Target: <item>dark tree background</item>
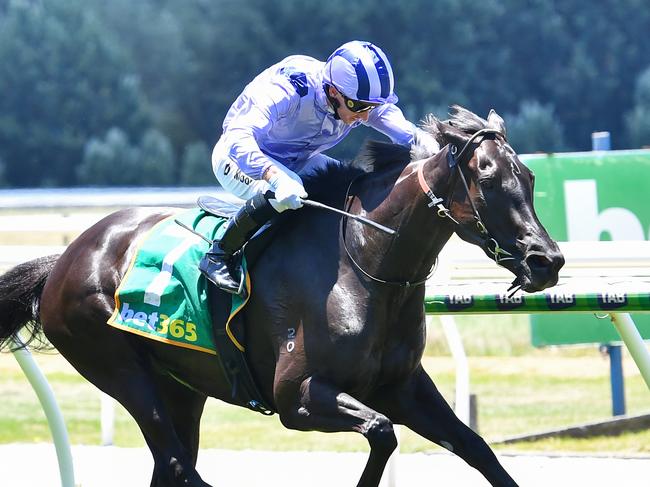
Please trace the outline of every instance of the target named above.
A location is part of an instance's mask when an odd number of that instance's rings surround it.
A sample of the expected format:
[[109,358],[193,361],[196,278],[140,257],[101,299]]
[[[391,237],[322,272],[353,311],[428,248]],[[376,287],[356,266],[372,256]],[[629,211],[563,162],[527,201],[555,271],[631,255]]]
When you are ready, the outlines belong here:
[[[351,39],[370,40],[385,49],[394,64],[400,105],[409,119],[416,122],[431,112],[443,117],[450,104],[461,104],[483,116],[493,107],[505,117],[512,145],[519,152],[589,150],[591,131],[610,130],[614,148],[635,148],[650,144],[650,11],[645,0],[529,0],[410,0],[403,2],[383,0],[332,0],[325,2],[293,0],[0,0],[0,185],[15,187],[93,185],[214,184],[208,156],[220,133],[220,124],[230,104],[248,81],[264,68],[290,54],[304,53],[324,60],[337,46]],[[353,157],[363,138],[374,135],[372,131],[360,130],[330,153],[342,159]]]

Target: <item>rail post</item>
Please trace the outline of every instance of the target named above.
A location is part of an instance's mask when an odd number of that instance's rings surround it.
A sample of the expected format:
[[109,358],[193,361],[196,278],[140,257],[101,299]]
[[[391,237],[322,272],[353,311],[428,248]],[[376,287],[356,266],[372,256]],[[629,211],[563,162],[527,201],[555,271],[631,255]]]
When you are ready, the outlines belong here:
[[[620,345],[612,344],[606,344],[605,348],[610,360],[610,377],[612,404],[612,416],[622,415],[626,414],[624,381],[622,359],[622,349]],[[592,132],[592,151],[609,151],[611,148],[611,139],[610,132],[606,131]]]
[[[45,377],[28,350],[24,348],[15,349],[13,354],[33,388],[45,413],[52,436],[57,456],[62,487],[75,487],[73,463],[68,434],[64,420],[51,388]],[[18,347],[23,346],[19,339],[15,337],[14,345]]]

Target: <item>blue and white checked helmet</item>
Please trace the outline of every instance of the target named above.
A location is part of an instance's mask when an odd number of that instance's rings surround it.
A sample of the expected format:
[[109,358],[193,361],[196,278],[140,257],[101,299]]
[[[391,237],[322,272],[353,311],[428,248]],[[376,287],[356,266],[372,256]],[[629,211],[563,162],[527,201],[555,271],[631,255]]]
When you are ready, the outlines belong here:
[[341,45],[328,59],[324,68],[323,78],[324,82],[333,86],[340,92],[347,97],[354,100],[380,104],[397,102],[397,97],[394,93],[394,78],[392,68],[385,54],[380,48],[369,42],[359,41],[352,41]]

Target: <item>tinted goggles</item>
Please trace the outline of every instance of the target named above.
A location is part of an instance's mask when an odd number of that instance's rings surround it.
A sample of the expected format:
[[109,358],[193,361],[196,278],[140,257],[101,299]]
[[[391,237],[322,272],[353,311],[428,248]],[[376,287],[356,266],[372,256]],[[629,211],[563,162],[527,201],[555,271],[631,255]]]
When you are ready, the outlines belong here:
[[345,104],[346,108],[353,112],[357,113],[361,113],[369,111],[376,107],[380,105],[380,103],[375,103],[356,100],[351,99],[342,94]]

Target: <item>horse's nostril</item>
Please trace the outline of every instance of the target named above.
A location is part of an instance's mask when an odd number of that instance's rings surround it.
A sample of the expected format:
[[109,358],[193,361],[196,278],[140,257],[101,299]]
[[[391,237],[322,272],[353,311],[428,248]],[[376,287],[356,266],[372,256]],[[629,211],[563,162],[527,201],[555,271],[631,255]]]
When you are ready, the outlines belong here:
[[552,266],[552,260],[545,255],[541,254],[532,254],[526,257],[526,262],[530,268],[547,268]]

